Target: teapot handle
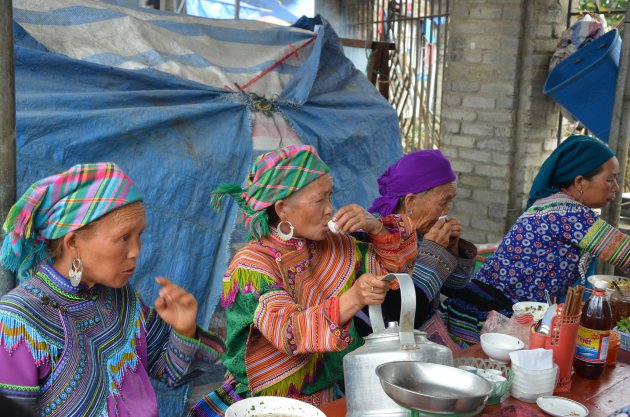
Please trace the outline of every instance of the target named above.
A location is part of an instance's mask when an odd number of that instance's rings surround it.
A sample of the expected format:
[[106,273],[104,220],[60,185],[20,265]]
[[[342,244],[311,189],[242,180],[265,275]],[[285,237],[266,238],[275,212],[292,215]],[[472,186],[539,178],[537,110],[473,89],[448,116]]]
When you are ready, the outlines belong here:
[[[416,297],[414,285],[411,277],[407,274],[402,273],[396,274],[390,273],[381,279],[385,281],[390,281],[397,279],[400,285],[401,305],[401,311],[399,325],[399,330],[400,342],[403,348],[413,348],[415,345],[414,324],[416,303]],[[373,331],[377,332],[385,330],[385,327],[383,318],[381,305],[369,305],[369,316]]]

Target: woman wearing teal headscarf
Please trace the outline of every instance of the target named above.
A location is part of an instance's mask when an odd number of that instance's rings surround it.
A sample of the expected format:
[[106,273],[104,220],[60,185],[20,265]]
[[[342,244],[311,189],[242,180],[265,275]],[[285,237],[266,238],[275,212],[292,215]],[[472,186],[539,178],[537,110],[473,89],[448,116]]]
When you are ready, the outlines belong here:
[[[527,208],[504,238],[493,255],[486,259],[465,293],[451,298],[444,304],[449,316],[450,331],[468,341],[476,341],[478,337],[471,329],[480,326],[487,315],[488,310],[496,309],[496,300],[489,301],[488,308],[480,308],[480,292],[488,288],[499,290],[510,302],[529,301],[544,301],[544,289],[548,290],[551,296],[563,300],[569,287],[578,284],[584,284],[588,267],[594,256],[623,270],[630,270],[630,238],[601,219],[595,209],[602,209],[614,200],[618,190],[619,163],[614,154],[606,144],[590,136],[573,135],[561,143],[544,162],[531,187]],[[475,316],[476,324],[462,318],[467,310],[469,316]],[[471,286],[476,286],[477,292],[469,291]]]

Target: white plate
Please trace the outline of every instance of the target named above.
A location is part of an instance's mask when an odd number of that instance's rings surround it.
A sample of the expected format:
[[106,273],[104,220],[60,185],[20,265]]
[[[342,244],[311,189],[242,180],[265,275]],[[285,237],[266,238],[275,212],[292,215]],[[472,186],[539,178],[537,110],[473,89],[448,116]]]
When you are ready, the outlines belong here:
[[262,396],[258,397],[252,397],[241,400],[233,404],[226,410],[225,417],[253,417],[257,416],[274,417],[326,417],[324,413],[315,407],[304,402],[284,397]]
[[589,413],[588,409],[580,403],[566,398],[554,396],[541,396],[536,401],[537,405],[545,412],[555,417],[586,417]]
[[520,313],[531,312],[534,317],[534,321],[539,321],[544,315],[549,306],[547,303],[537,302],[518,302],[513,305],[512,308],[515,313]]

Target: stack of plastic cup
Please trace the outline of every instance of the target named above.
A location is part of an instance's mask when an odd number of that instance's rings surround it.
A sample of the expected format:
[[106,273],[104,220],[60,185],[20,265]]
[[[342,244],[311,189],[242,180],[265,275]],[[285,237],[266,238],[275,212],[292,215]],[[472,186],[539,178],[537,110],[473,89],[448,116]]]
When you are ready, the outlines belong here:
[[512,396],[522,401],[531,403],[535,402],[538,397],[552,395],[557,382],[558,374],[558,365],[554,363],[552,368],[544,370],[530,370],[512,363],[511,367],[514,373],[514,381],[511,387],[511,391]]

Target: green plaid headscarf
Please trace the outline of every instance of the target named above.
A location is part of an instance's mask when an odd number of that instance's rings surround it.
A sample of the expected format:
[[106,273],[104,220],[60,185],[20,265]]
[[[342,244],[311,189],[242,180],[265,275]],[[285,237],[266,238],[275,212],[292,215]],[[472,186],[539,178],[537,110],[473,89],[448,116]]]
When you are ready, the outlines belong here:
[[13,206],[10,211],[3,227],[7,233],[2,246],[1,261],[4,268],[18,272],[19,279],[26,279],[31,268],[42,260],[49,258],[47,247],[48,241],[60,238],[118,208],[133,202],[142,201],[142,194],[134,182],[114,163],[93,163],[74,166],[67,171],[45,178],[34,183],[29,188]]
[[229,195],[233,197],[240,208],[248,231],[247,240],[258,240],[270,233],[266,209],[279,200],[284,199],[321,176],[330,173],[328,166],[321,160],[313,147],[306,145],[291,145],[259,156],[254,163],[247,179],[248,187],[244,189],[239,185],[221,183],[212,193],[212,205],[218,209],[224,196]]

